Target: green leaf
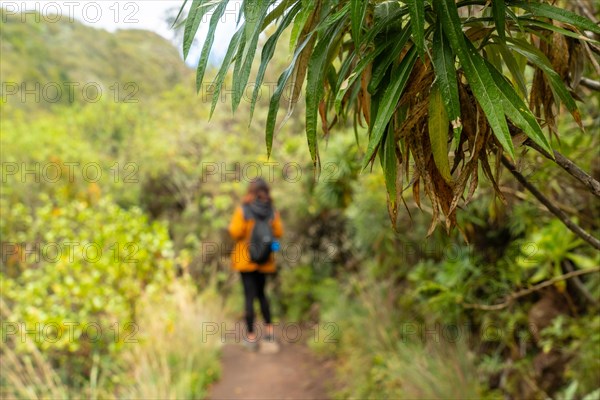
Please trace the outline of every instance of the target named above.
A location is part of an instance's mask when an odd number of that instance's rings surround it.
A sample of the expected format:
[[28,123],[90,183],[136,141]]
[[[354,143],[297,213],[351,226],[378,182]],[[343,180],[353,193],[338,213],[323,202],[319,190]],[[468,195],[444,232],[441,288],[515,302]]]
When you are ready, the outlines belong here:
[[455,66],[455,57],[449,42],[442,29],[441,23],[438,24],[434,33],[433,42],[432,63],[436,74],[436,78],[447,113],[449,119],[451,120],[455,138],[455,145],[458,146],[461,131],[462,127],[457,77]]
[[[598,42],[582,34],[566,29],[554,25],[546,22],[533,19],[525,18],[519,18],[519,20],[524,27],[535,27],[559,33],[565,36],[574,38],[576,39],[598,43]],[[537,35],[545,38],[545,33],[534,29],[528,29],[528,31]]]
[[465,37],[462,30],[462,26],[456,5],[453,0],[434,0],[433,3],[438,17],[442,22],[443,29],[447,36],[454,51],[458,56],[468,81],[474,94],[485,114],[494,134],[502,146],[513,159],[514,157],[514,148],[501,103],[501,93],[494,83],[486,66],[485,61],[477,52],[474,46]]
[[292,5],[295,7],[299,7],[301,3],[294,0],[283,0],[264,18],[261,30],[267,29],[267,26],[276,20],[283,15],[288,8]]
[[429,112],[428,129],[432,152],[435,164],[443,179],[448,183],[452,183],[452,177],[450,173],[450,166],[448,156],[448,136],[449,120],[444,103],[442,93],[437,83],[434,83],[431,89],[429,101]]
[[[355,47],[359,48],[375,39],[377,35],[387,33],[387,29],[388,29],[395,24],[401,25],[403,16],[408,13],[408,9],[405,7],[400,8],[386,7],[386,11],[381,19],[376,19],[375,24],[369,28],[369,29],[362,37],[361,43]],[[390,0],[389,2],[380,3],[377,5],[382,8],[389,3],[392,4],[397,4]],[[387,8],[393,8],[390,10]]]
[[284,31],[290,24],[300,10],[300,3],[298,2],[288,11],[278,25],[277,30],[269,38],[262,49],[261,58],[261,63],[256,78],[251,102],[250,115],[250,124],[252,120],[258,95],[260,91],[260,87],[264,79],[264,76],[268,65],[274,54],[277,42]]
[[502,74],[490,63],[488,63],[488,68],[496,85],[497,85],[503,96],[502,103],[504,111],[514,124],[518,127],[530,138],[550,154],[553,154],[551,147],[535,117],[525,103],[522,98],[518,96],[514,89]]
[[504,0],[492,0],[492,11],[496,27],[499,36],[503,41],[506,37],[506,32],[505,34],[506,25],[505,21],[506,17],[506,6]]
[[210,19],[209,28],[203,47],[200,59],[199,60],[196,73],[196,88],[199,93],[203,80],[209,56],[214,40],[215,32],[220,19],[224,13],[228,2],[227,0],[223,0],[215,10]]
[[176,25],[183,12],[188,1],[189,0],[184,0],[183,3],[180,8],[171,26],[171,28],[174,28]]
[[368,0],[351,0],[350,5],[351,14],[352,32],[352,38],[355,43],[360,43],[360,40],[362,32],[362,27],[363,23],[366,13],[368,2]]
[[301,0],[302,6],[301,10],[295,18],[290,37],[290,48],[291,50],[295,49],[299,38],[299,36],[307,21],[312,12],[314,12],[314,7],[315,3],[314,0]]
[[269,109],[266,124],[266,138],[265,136],[268,157],[270,157],[272,148],[272,144],[276,121],[279,108],[279,103],[286,85],[291,75],[294,70],[299,56],[302,52],[304,48],[311,40],[314,32],[311,32],[297,48],[290,64],[279,77],[277,86],[270,100]]
[[395,110],[411,72],[417,57],[415,46],[411,48],[402,60],[400,64],[395,67],[392,72],[389,84],[384,91],[376,115],[370,115],[373,121],[371,128],[370,138],[368,146],[363,162],[363,169],[372,160],[374,153],[381,141],[386,128]]
[[526,61],[522,56],[517,54],[518,57],[524,61],[519,63],[512,52],[511,52],[504,41],[500,43],[490,43],[490,46],[495,46],[499,51],[509,71],[521,94],[521,98],[527,98],[527,87],[525,81],[524,73],[524,69],[526,65]]
[[584,17],[563,8],[558,8],[546,3],[540,2],[510,1],[509,5],[517,7],[528,11],[537,17],[544,17],[570,24],[580,29],[589,31],[600,34],[600,27],[590,20]]
[[554,94],[562,101],[580,127],[582,126],[581,116],[576,103],[562,79],[554,69],[546,56],[538,49],[526,42],[522,40],[512,38],[508,38],[507,43],[513,50],[521,54],[544,72],[552,89]]
[[203,17],[208,11],[216,6],[216,4],[212,3],[205,4],[206,0],[193,0],[184,29],[183,48],[184,60],[188,55],[195,36],[198,30],[201,21]]
[[381,164],[384,174],[385,182],[391,204],[395,208],[396,198],[396,183],[398,171],[396,159],[395,148],[396,146],[394,133],[390,126],[388,126],[387,132],[383,139],[383,144],[380,148],[379,155]]
[[[359,78],[366,67],[374,61],[376,57],[386,50],[394,40],[391,37],[390,40],[383,44],[377,47],[372,51],[366,54],[359,54],[358,52],[348,57],[351,61],[355,58],[359,58],[360,60],[356,65],[351,74],[345,79],[339,85],[334,102],[334,107],[337,113],[341,114],[341,103],[349,89],[353,87],[354,82]],[[349,68],[351,64],[345,62],[343,70]],[[340,72],[340,77],[343,76],[341,70]]]
[[388,42],[380,44],[381,47],[388,47],[390,43],[393,45],[391,50],[385,50],[385,56],[374,68],[372,72],[371,79],[368,86],[368,90],[371,94],[377,91],[382,80],[391,64],[398,59],[410,36],[410,22],[409,22],[400,36],[401,37],[392,36]]
[[235,112],[244,94],[257,48],[258,42],[266,12],[270,2],[267,0],[244,1],[244,11],[245,21],[244,25],[246,42],[241,55],[240,69],[234,73],[233,80],[232,109]]
[[215,87],[213,94],[210,115],[211,117],[220,98],[220,91],[224,82],[226,75],[234,55],[237,51],[239,44],[244,32],[245,31],[241,28],[236,31],[231,40],[227,51],[217,75],[213,81],[211,85]]
[[[306,132],[308,144],[312,160],[316,165],[317,157],[317,124],[319,103],[323,95],[323,79],[329,48],[337,42],[331,38],[338,38],[338,35],[344,25],[343,20],[339,20],[336,24],[332,25],[324,32],[315,46],[308,65],[307,75],[306,98]],[[332,18],[337,18],[334,14]]]
[[410,20],[411,20],[413,40],[417,48],[419,55],[423,60],[424,57],[425,49],[425,45],[424,34],[425,30],[424,26],[425,22],[424,0],[406,0],[407,5],[409,10]]

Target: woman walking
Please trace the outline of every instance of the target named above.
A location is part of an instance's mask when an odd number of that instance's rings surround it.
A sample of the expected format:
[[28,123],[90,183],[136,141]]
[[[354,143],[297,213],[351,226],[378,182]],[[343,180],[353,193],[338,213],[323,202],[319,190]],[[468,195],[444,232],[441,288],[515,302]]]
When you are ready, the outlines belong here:
[[258,298],[262,315],[265,322],[265,341],[274,342],[274,335],[268,299],[265,293],[265,286],[267,275],[274,273],[276,269],[273,251],[277,250],[278,243],[276,239],[282,237],[283,229],[279,213],[274,209],[268,184],[262,178],[257,178],[249,184],[248,191],[241,206],[237,207],[229,226],[229,232],[232,238],[236,241],[232,255],[232,268],[240,273],[244,290],[245,304],[245,317],[248,334],[243,343],[251,350],[256,350],[258,346],[258,338],[254,328],[255,315],[254,310],[254,299]]

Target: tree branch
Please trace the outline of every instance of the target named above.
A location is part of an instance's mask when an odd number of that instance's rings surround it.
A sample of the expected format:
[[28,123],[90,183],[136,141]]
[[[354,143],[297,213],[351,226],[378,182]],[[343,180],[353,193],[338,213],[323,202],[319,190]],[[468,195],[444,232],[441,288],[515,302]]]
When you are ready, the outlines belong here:
[[[594,305],[598,305],[598,300],[593,297],[593,296],[587,289],[581,280],[577,277],[573,277],[573,282],[575,287],[586,299],[588,301]],[[573,264],[569,259],[565,259],[563,263],[568,272],[574,272],[575,268]]]
[[553,214],[568,228],[578,236],[590,244],[596,249],[600,250],[600,240],[599,240],[591,235],[578,225],[569,219],[569,218],[561,209],[557,207],[523,176],[519,173],[514,165],[503,155],[501,160],[503,164],[519,182],[528,190]]
[[595,197],[600,197],[600,183],[595,179],[562,154],[555,150],[553,151],[554,157],[553,159],[550,154],[537,144],[530,139],[525,140],[526,145],[534,149],[550,160],[554,161],[565,170],[565,171],[585,185]]
[[572,271],[562,275],[553,278],[535,285],[530,288],[521,290],[512,294],[508,295],[502,303],[492,305],[465,303],[463,303],[463,307],[471,309],[476,309],[488,311],[496,311],[507,307],[517,299],[535,292],[561,281],[576,277],[581,275],[600,272],[600,267],[596,267],[592,268]]
[[600,91],[600,82],[584,77],[583,76],[580,80],[579,84],[588,88],[589,89],[596,91]]

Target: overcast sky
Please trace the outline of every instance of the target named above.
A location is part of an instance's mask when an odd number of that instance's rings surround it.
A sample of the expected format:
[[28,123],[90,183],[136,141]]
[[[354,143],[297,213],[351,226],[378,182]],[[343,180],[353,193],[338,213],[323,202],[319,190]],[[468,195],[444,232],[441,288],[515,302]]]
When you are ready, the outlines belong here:
[[[170,28],[166,21],[168,15],[176,15],[184,0],[99,0],[95,1],[87,0],[77,0],[53,1],[49,0],[35,1],[27,0],[9,1],[1,0],[0,5],[8,13],[15,13],[30,10],[36,10],[41,13],[47,22],[52,22],[59,18],[70,21],[77,20],[93,27],[114,31],[118,29],[144,29],[153,31],[174,42],[181,52],[181,39],[176,37],[174,30]],[[226,45],[235,28],[236,13],[240,6],[241,0],[230,4],[217,30],[216,36],[213,47],[213,58],[221,58],[226,50]],[[187,62],[193,65],[199,56],[198,45],[195,50],[190,53]],[[205,18],[206,24],[201,24],[198,38],[201,43],[206,33],[208,20]],[[26,13],[22,18],[35,19],[34,15]]]

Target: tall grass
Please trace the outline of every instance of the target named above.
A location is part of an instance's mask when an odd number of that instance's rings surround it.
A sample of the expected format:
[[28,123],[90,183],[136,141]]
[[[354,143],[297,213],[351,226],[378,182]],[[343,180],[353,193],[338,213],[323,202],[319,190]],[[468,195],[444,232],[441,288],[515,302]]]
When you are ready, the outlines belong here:
[[332,288],[337,294],[337,302],[322,301],[321,320],[335,323],[339,329],[338,342],[334,345],[314,342],[311,347],[320,352],[331,352],[337,357],[339,368],[339,377],[337,398],[346,399],[383,398],[406,399],[478,399],[486,396],[480,383],[477,368],[464,340],[457,340],[453,344],[438,336],[429,338],[404,332],[402,327],[406,322],[418,327],[418,322],[410,322],[410,315],[404,312],[398,302],[398,293],[394,293],[393,282],[378,282],[366,278],[347,283],[348,292],[339,297],[339,289]]
[[[16,350],[18,337],[12,335],[8,335],[3,331],[6,327],[2,326],[2,340],[0,344],[0,399],[13,399],[22,398],[29,399],[50,398],[55,399],[68,398],[68,389],[62,382],[59,376],[36,346],[30,341],[23,342],[18,353]],[[0,318],[4,321],[9,321],[11,313],[9,308],[4,299],[0,298]]]
[[[134,342],[126,344],[118,360],[100,360],[94,355],[87,388],[71,388],[61,380],[59,373],[32,341],[26,341],[18,346],[13,339],[2,342],[0,369],[0,398],[5,399],[110,399],[114,398],[141,399],[162,399],[205,398],[208,385],[219,376],[219,354],[221,343],[218,335],[202,335],[203,322],[221,322],[223,318],[214,289],[207,289],[198,295],[191,282],[177,281],[169,288],[168,293],[161,292],[147,293],[140,299],[136,308],[138,330]],[[3,301],[0,305],[3,320],[9,320],[10,312]],[[115,386],[106,386],[107,375],[112,375],[110,382],[121,382]],[[123,366],[118,369],[110,367],[112,361]]]
[[131,385],[120,393],[120,397],[140,399],[156,398],[165,399],[202,398],[206,396],[207,386],[219,377],[219,353],[221,345],[218,335],[204,335],[202,331],[203,323],[212,322],[221,322],[223,317],[216,304],[219,304],[213,290],[209,289],[197,297],[190,285],[177,283],[172,289],[172,294],[165,298],[160,292],[149,296],[140,303],[139,312],[139,321],[140,343],[133,346],[125,356],[131,368]]

